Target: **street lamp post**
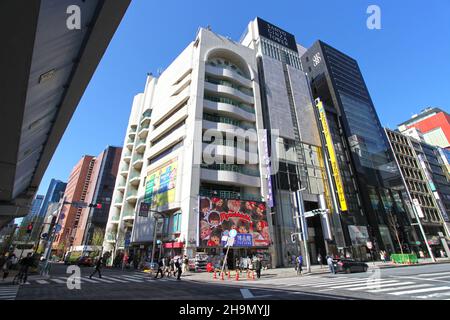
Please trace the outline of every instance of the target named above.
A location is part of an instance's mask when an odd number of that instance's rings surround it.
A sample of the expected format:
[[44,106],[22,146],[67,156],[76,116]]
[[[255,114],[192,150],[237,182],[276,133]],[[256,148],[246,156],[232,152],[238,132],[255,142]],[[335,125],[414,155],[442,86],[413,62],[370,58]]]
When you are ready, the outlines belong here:
[[[307,271],[309,274],[311,271],[311,266],[308,248],[306,236],[306,228],[307,228],[306,224],[304,220],[305,216],[304,217],[305,209],[304,211],[303,197],[302,192],[306,190],[306,188],[303,188],[294,193],[296,194],[295,198],[297,202],[297,207],[298,211],[296,215],[294,217],[296,220],[297,228],[299,229],[301,237],[301,241],[303,242],[304,248],[305,256]],[[301,247],[300,250],[301,252]]]

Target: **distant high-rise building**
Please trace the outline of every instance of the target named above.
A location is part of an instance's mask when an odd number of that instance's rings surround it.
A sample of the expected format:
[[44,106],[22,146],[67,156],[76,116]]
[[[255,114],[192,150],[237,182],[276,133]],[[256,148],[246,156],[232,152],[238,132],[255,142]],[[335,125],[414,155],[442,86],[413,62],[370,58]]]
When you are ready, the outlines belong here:
[[405,131],[411,128],[417,128],[423,135],[424,140],[429,144],[450,150],[450,115],[439,108],[427,108],[421,112],[421,113],[402,123],[398,127],[399,131],[403,133]]
[[82,209],[80,219],[73,245],[75,246],[84,245],[102,245],[102,240],[106,227],[118,169],[122,151],[122,148],[109,146],[99,155],[95,159],[95,163],[92,170],[91,179],[85,200],[86,203],[93,205],[98,204],[98,207],[93,206]]
[[439,163],[439,148],[430,145],[421,140],[416,139],[414,132],[410,131],[411,136],[406,135],[396,131],[385,129],[401,172],[412,207],[416,214],[412,215],[413,225],[417,228],[416,232],[420,235],[423,232],[418,228],[420,224],[426,237],[421,236],[421,248],[427,242],[434,255],[439,257],[439,251],[445,249],[440,240],[440,233],[449,238],[448,228],[450,221],[450,180],[447,179],[445,172],[446,168]]
[[[410,245],[417,238],[412,227],[408,210],[410,206],[399,170],[380,122],[357,62],[352,58],[321,41],[318,41],[302,55],[302,68],[309,76],[313,95],[316,100],[318,118],[320,122],[328,152],[327,157],[330,161],[334,177],[334,184],[338,191],[338,196],[341,208],[339,217],[345,240],[336,239],[336,245],[340,247],[352,247],[354,255],[360,256],[372,243],[374,250],[386,250],[390,252],[400,252],[401,246],[403,250],[411,249]],[[334,226],[340,226],[337,222]]]
[[48,188],[47,192],[43,201],[42,206],[39,212],[39,216],[43,218],[44,218],[47,213],[47,210],[50,203],[59,202],[60,198],[63,196],[67,183],[60,181],[61,180],[52,179]]
[[[95,158],[92,156],[86,155],[75,165],[69,177],[64,195],[65,201],[70,203],[79,202],[84,202],[86,199],[87,193],[92,176],[92,172],[95,162]],[[61,230],[57,235],[53,244],[53,250],[57,250],[58,255],[68,250],[73,244],[77,229],[80,222],[80,217],[82,212],[82,208],[71,204],[67,204],[63,206],[62,213],[64,219],[60,219]]]
[[[43,203],[44,199],[44,195],[36,195],[33,201],[28,215],[24,217],[21,223],[19,234],[20,240],[28,241],[33,241],[33,237],[37,231],[39,223],[38,224],[39,218],[39,213]],[[31,233],[26,233],[26,229],[29,224],[33,224],[33,228]]]

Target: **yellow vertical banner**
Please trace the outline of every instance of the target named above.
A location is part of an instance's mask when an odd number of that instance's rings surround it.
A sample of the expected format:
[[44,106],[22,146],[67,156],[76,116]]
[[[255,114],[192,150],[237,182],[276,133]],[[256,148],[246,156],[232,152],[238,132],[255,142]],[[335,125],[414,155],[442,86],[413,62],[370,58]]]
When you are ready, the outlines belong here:
[[325,110],[322,102],[320,99],[316,99],[316,106],[318,110],[325,140],[331,166],[332,172],[334,179],[340,204],[341,211],[347,211],[348,209],[345,197],[344,189],[337,159],[331,135],[329,128]]

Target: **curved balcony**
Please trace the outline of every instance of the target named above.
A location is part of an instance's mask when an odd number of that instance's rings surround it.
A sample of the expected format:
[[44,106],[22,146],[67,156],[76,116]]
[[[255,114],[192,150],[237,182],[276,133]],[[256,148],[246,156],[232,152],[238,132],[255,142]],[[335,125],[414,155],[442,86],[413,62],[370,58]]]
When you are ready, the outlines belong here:
[[252,105],[254,104],[254,100],[253,96],[250,96],[244,93],[237,89],[224,85],[219,85],[207,82],[205,82],[205,91],[207,91],[215,93],[219,93],[224,96],[237,99],[245,103]]
[[131,160],[131,154],[127,154],[129,155],[125,155],[123,159],[125,162],[129,164]]
[[114,206],[119,208],[122,207],[123,203],[123,198],[121,197],[119,198],[117,198],[114,203]]
[[231,99],[216,97],[205,96],[204,101],[204,109],[221,114],[227,116],[231,116],[237,118],[241,120],[252,122],[256,122],[255,109],[252,107],[246,106],[242,104],[233,104]]
[[135,216],[133,211],[124,211],[122,215],[122,219],[123,221],[134,220]]
[[140,139],[145,139],[148,135],[149,131],[149,127],[144,127],[139,131],[138,135]]
[[106,233],[105,235],[105,239],[107,242],[114,243],[116,242],[116,234],[112,233]]
[[111,217],[110,223],[114,224],[118,224],[120,220],[120,216],[118,215],[114,215],[116,216]]
[[142,118],[140,124],[142,126],[146,126],[146,125],[148,126],[151,120],[152,110],[148,110],[143,113]]
[[136,203],[138,197],[137,194],[137,190],[129,192],[128,192],[125,199],[128,203]]
[[225,184],[243,186],[260,187],[261,185],[259,174],[258,170],[254,170],[241,166],[237,165],[219,164],[214,164],[212,165],[201,165],[201,180],[214,183],[219,182]]
[[245,148],[241,148],[241,146],[237,145],[233,146],[231,145],[219,144],[203,142],[203,151],[205,156],[205,150],[207,149],[206,155],[210,155],[212,154],[221,158],[225,162],[231,159],[237,163],[242,164],[247,163],[254,164],[258,164],[259,162],[258,154],[256,153],[246,151]]
[[126,178],[128,175],[129,168],[122,168],[119,170],[119,174],[124,177]]
[[117,187],[117,190],[123,193],[125,190],[125,185],[121,185]]
[[252,88],[252,81],[240,75],[235,71],[226,68],[216,67],[210,65],[206,65],[205,71],[209,74],[227,79],[228,79],[236,81],[242,85],[248,87],[248,88]]
[[146,140],[144,139],[140,139],[138,142],[137,146],[136,147],[136,152],[142,154],[145,152],[146,144]]
[[132,167],[138,170],[140,170],[142,168],[143,162],[143,155],[139,154],[135,157],[135,158],[132,164]]
[[136,175],[134,176],[129,180],[129,184],[136,187],[140,185],[139,184],[141,180],[140,175]]

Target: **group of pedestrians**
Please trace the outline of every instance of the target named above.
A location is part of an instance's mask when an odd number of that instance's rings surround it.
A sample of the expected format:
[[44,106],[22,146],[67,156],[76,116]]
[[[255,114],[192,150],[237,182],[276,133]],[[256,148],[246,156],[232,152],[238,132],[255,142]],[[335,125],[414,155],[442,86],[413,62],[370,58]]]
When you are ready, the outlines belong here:
[[15,279],[17,278],[19,282],[26,283],[27,281],[29,269],[31,267],[34,265],[34,260],[33,255],[30,251],[27,256],[19,260],[14,253],[9,253],[1,257],[0,265],[3,273],[2,281],[5,281],[9,275],[11,270],[16,270],[18,265],[19,271]]
[[164,257],[159,259],[157,272],[154,279],[157,279],[160,273],[162,279],[165,275],[168,277],[172,276],[177,277],[177,280],[181,280],[181,276],[183,272],[188,270],[188,260],[187,256],[182,257],[180,256],[176,256],[174,257]]
[[256,256],[250,257],[249,256],[237,258],[235,260],[235,269],[240,273],[244,272],[255,271],[258,279],[260,278],[263,265],[260,257]]

